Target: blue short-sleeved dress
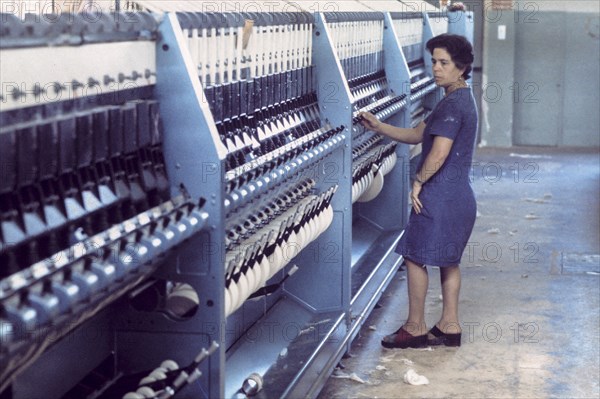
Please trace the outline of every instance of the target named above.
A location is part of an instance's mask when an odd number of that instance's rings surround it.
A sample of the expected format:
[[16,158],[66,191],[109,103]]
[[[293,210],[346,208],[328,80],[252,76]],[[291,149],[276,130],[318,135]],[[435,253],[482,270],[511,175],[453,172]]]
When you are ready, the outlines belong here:
[[453,140],[452,148],[442,167],[424,185],[419,195],[423,208],[419,215],[412,209],[406,230],[396,249],[399,254],[414,262],[425,265],[444,267],[458,265],[473,229],[476,216],[476,199],[470,183],[470,172],[477,131],[478,119],[476,105],[470,88],[462,88],[454,91],[440,101],[426,120],[422,148],[422,156],[417,171],[421,171],[425,159],[431,150],[435,135],[447,137]]

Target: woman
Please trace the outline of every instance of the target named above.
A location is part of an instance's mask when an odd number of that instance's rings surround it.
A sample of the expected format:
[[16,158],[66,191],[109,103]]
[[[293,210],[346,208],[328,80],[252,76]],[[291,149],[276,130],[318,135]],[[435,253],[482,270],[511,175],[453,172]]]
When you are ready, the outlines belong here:
[[[463,36],[444,34],[427,41],[427,49],[432,54],[433,74],[437,85],[445,90],[445,95],[428,117],[415,128],[400,128],[381,122],[370,113],[362,113],[362,124],[367,128],[401,142],[412,144],[423,143],[421,159],[411,191],[412,209],[407,228],[396,250],[404,256],[407,267],[409,302],[409,314],[406,322],[397,332],[383,337],[382,346],[390,348],[422,347],[428,345],[461,346],[461,329],[458,317],[458,304],[461,281],[459,263],[473,228],[476,215],[476,204],[469,177],[477,129],[477,112],[475,102],[470,89],[465,81],[469,76],[473,60],[472,47]],[[425,265],[439,266],[443,297],[443,309],[440,321],[428,332],[423,314],[428,286],[428,272]]]

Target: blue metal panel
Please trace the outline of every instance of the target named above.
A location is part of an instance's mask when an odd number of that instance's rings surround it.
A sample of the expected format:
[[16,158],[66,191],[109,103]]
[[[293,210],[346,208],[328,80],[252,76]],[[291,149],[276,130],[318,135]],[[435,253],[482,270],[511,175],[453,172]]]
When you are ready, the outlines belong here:
[[448,33],[450,33],[465,36],[473,45],[474,35],[474,19],[472,11],[455,11],[453,12],[448,12]]
[[[429,18],[428,13],[423,13],[424,30],[423,39],[423,57],[426,71],[428,76],[433,76],[432,70],[432,66],[431,55],[427,49],[426,44],[434,35]],[[433,91],[424,97],[423,102],[424,107],[430,110],[432,110],[442,97],[443,99],[443,89],[438,88]]]
[[[213,341],[221,342],[224,308],[223,238],[224,234],[223,203],[223,176],[221,161],[224,157],[224,149],[218,138],[208,106],[203,100],[203,91],[193,66],[175,14],[166,14],[159,27],[160,39],[157,43],[157,78],[156,91],[163,117],[165,162],[173,191],[184,190],[195,200],[206,199],[205,207],[209,214],[207,233],[199,235],[165,262],[165,266],[155,275],[172,281],[182,281],[192,286],[196,291],[200,300],[199,310],[190,319],[176,320],[159,313],[132,313],[126,317],[135,327],[122,326],[117,340],[122,353],[127,354],[119,359],[129,372],[142,370],[167,358],[190,362],[202,347],[206,347]],[[222,397],[224,387],[225,351],[222,347],[203,365],[206,369],[200,381],[206,392],[207,397]],[[155,349],[148,351],[148,345]]]
[[430,56],[431,56],[425,45],[428,41],[434,37],[433,31],[429,17],[427,13],[423,13],[423,48],[422,46],[423,53],[422,55],[424,60],[425,66],[428,71],[431,71],[432,66],[432,62]]
[[338,189],[333,199],[334,219],[330,227],[298,257],[297,263],[307,271],[297,274],[286,286],[286,291],[307,306],[317,311],[347,310],[349,305],[350,282],[349,271],[351,248],[351,141],[348,127],[352,125],[352,113],[350,103],[350,92],[334,50],[330,35],[322,13],[315,14],[315,28],[313,32],[313,58],[317,72],[318,96],[321,117],[323,124],[329,123],[333,126],[345,126],[344,132],[346,136],[343,148],[333,153],[319,165],[317,180],[317,189],[327,188],[334,184],[338,184]]
[[[473,11],[462,12],[464,11],[456,11],[454,12],[448,12],[448,33],[450,33],[465,36],[473,46],[474,38],[474,26]],[[472,77],[467,80],[468,85],[472,85]]]

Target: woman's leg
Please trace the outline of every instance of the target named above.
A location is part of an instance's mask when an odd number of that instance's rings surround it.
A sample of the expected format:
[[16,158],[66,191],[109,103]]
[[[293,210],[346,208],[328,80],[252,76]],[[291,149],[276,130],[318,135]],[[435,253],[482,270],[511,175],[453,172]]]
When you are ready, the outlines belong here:
[[458,265],[454,266],[448,267],[440,267],[440,275],[443,299],[443,307],[442,316],[437,326],[442,332],[452,334],[461,332],[458,316],[458,306],[461,283],[461,278],[460,269]]
[[403,328],[409,333],[414,336],[419,336],[427,333],[427,329],[425,319],[425,301],[428,288],[428,273],[426,268],[416,263],[406,259],[405,262],[407,266],[409,305],[409,313],[407,321]]

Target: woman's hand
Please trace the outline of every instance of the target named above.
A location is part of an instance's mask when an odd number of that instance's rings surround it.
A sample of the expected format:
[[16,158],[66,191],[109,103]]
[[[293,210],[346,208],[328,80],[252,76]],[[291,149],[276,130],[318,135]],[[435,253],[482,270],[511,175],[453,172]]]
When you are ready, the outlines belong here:
[[410,194],[412,202],[413,209],[415,210],[416,214],[420,214],[422,209],[423,209],[423,206],[419,198],[419,195],[422,189],[422,184],[419,182],[415,180],[413,183],[411,194]]
[[361,112],[357,115],[362,119],[360,121],[362,125],[366,128],[375,132],[378,132],[382,122],[377,119],[372,113],[368,112]]

